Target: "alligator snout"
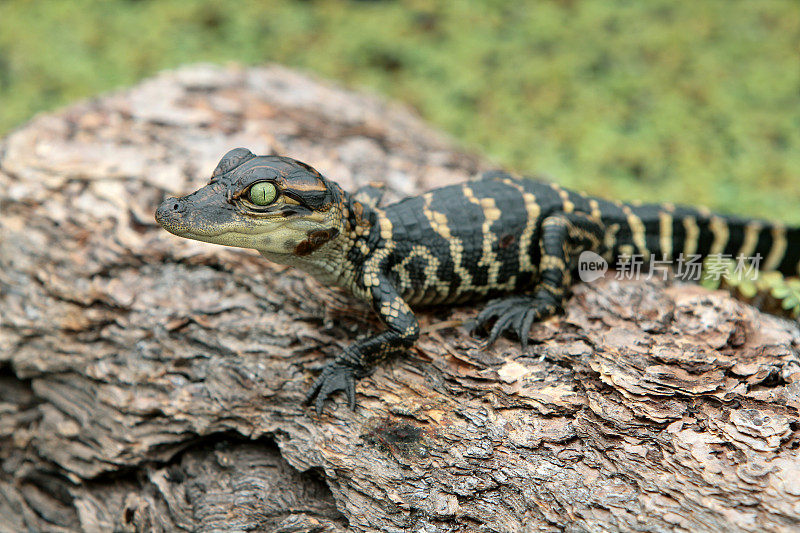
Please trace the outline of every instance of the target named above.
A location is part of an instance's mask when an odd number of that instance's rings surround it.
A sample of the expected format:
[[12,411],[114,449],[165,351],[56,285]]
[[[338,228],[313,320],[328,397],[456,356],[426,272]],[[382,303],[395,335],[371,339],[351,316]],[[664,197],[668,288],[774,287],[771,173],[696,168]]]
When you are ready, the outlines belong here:
[[185,211],[183,202],[179,198],[171,197],[166,199],[160,204],[155,213],[155,219],[160,225],[162,221],[181,214]]
[[186,203],[183,198],[170,197],[166,199],[160,204],[155,213],[155,221],[169,232],[173,233],[181,226],[187,210]]

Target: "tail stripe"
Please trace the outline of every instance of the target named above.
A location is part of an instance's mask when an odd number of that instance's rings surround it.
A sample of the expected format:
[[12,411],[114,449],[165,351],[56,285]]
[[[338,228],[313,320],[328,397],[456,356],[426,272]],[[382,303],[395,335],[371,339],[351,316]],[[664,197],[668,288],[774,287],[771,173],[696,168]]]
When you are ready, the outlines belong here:
[[738,251],[737,256],[742,256],[746,258],[752,257],[758,245],[759,235],[763,228],[763,225],[760,221],[754,220],[746,223],[744,229],[744,237],[742,245]]
[[673,254],[673,218],[671,214],[666,211],[659,211],[659,222],[660,226],[659,235],[659,244],[662,257],[657,258],[672,258]]
[[784,223],[713,213],[707,209],[665,204],[648,204],[637,206],[589,198],[586,207],[587,211],[597,208],[602,210],[602,221],[606,228],[604,241],[606,246],[605,254],[612,260],[620,255],[640,253],[645,255],[654,253],[656,259],[689,260],[697,256],[722,255],[736,259],[740,257],[754,260],[757,256],[759,269],[765,271],[777,271],[790,276],[800,275],[800,227],[788,227]]
[[687,259],[697,253],[697,248],[700,231],[696,218],[693,216],[688,216],[682,220],[685,230],[685,236],[683,253]]
[[786,228],[781,224],[776,223],[772,229],[772,246],[768,255],[763,265],[763,270],[768,271],[775,270],[778,266],[783,258],[787,247]]
[[635,214],[629,206],[625,205],[622,209],[627,218],[628,223],[632,235],[632,239],[634,243],[639,250],[639,254],[643,256],[649,256],[649,254],[646,243],[646,231],[645,226],[640,217]]
[[709,222],[709,227],[713,235],[713,242],[710,248],[710,254],[722,254],[724,251],[729,241],[730,235],[730,231],[728,225],[723,218],[716,216],[712,216]]

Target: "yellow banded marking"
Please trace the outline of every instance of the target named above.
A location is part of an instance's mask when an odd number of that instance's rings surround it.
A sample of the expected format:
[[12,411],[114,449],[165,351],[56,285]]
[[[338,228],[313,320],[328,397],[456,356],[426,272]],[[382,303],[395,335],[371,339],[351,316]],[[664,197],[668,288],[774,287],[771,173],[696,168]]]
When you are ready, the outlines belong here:
[[379,273],[380,271],[379,266],[381,261],[387,257],[391,252],[391,248],[387,247],[375,251],[365,264],[363,271],[363,279],[366,291],[365,295],[358,295],[361,297],[369,297],[371,294],[371,289],[378,286],[380,283]]
[[383,211],[379,209],[375,209],[377,215],[381,233],[381,236],[384,240],[384,246],[376,250],[368,259],[365,263],[363,269],[363,280],[365,287],[365,292],[354,291],[355,296],[368,300],[372,294],[372,288],[379,286],[380,282],[380,264],[394,249],[396,245],[394,240],[391,235],[392,229],[392,225]]
[[747,258],[752,257],[757,247],[760,233],[763,228],[763,224],[759,221],[749,221],[744,228],[744,236],[742,245],[739,250],[737,255]]
[[672,258],[673,252],[673,218],[670,212],[659,210],[659,244],[663,258]]
[[783,258],[787,247],[786,228],[781,223],[776,223],[772,228],[772,238],[773,240],[771,249],[765,261],[763,269],[767,271],[775,270]]
[[603,258],[610,262],[612,258],[613,249],[616,244],[617,240],[616,236],[620,228],[620,224],[612,224],[607,227],[603,238],[604,240],[603,244],[606,249],[606,256]]
[[[568,234],[574,242],[589,241],[593,249],[599,248],[600,244],[600,237],[597,233],[579,226],[571,222],[567,227]],[[582,218],[590,222],[594,222],[590,216],[583,213],[578,213],[578,217]]]
[[619,246],[619,257],[625,261],[631,260],[634,254],[635,250],[634,246],[630,244],[624,244]]
[[403,299],[397,296],[390,301],[386,301],[382,302],[380,307],[379,312],[383,317],[388,318],[387,322],[391,323],[391,319],[397,319],[401,316],[413,313],[407,303]]
[[725,220],[718,216],[712,216],[709,223],[709,227],[713,235],[713,241],[710,250],[710,254],[722,254],[728,242],[730,235],[729,227]]
[[632,210],[630,206],[625,205],[621,207],[624,214],[625,214],[632,233],[632,239],[634,243],[639,250],[640,254],[646,257],[649,256],[649,252],[646,246],[646,232],[645,227],[642,221]]
[[484,215],[484,221],[481,229],[483,238],[481,259],[478,262],[478,266],[485,266],[488,270],[487,285],[475,289],[481,292],[485,292],[492,288],[501,289],[508,289],[514,286],[516,282],[516,276],[511,276],[507,282],[501,285],[497,284],[501,264],[492,249],[497,237],[491,230],[491,225],[500,218],[501,212],[496,206],[495,200],[491,197],[477,198],[470,186],[466,184],[461,188],[467,200],[481,207]]
[[[437,272],[440,266],[440,260],[432,254],[429,249],[422,245],[415,245],[407,256],[398,264],[392,269],[398,274],[402,288],[401,292],[410,291],[412,287],[412,282],[408,266],[411,261],[418,257],[422,257],[426,262],[423,273],[423,283],[419,290],[419,295],[416,291],[410,299],[414,302],[418,302],[425,294],[428,288],[436,286],[438,281]],[[432,290],[429,298],[433,299],[438,295]]]
[[590,199],[589,202],[591,217],[595,219],[598,223],[602,217],[602,213],[600,209],[598,201],[595,199]]
[[527,216],[527,223],[520,237],[519,250],[519,268],[520,272],[535,272],[537,267],[532,264],[530,258],[530,247],[532,242],[533,234],[536,228],[536,224],[540,216],[541,211],[534,194],[527,192],[518,182],[508,179],[501,180],[506,184],[517,189],[522,195]]
[[379,218],[379,222],[380,232],[381,238],[388,242],[392,241],[392,231],[393,227],[391,221],[387,217],[383,216]]
[[483,210],[485,219],[482,225],[483,242],[482,247],[482,257],[478,264],[488,268],[488,285],[495,285],[499,272],[500,264],[495,254],[492,249],[497,236],[491,230],[491,225],[500,218],[501,214],[500,210],[496,208],[495,199],[486,197],[479,200],[479,204]]
[[544,289],[554,295],[558,296],[564,293],[564,287],[557,287],[551,283],[546,281],[541,281],[536,288],[539,289]]
[[575,207],[573,202],[569,198],[569,194],[566,190],[562,189],[559,185],[555,183],[551,183],[551,188],[557,192],[562,201],[562,210],[567,213],[572,213]]
[[428,219],[433,229],[449,242],[450,257],[453,263],[454,272],[458,275],[461,281],[459,285],[459,291],[469,290],[473,288],[473,277],[469,270],[462,265],[464,248],[462,240],[451,235],[446,216],[442,213],[437,212],[431,209],[431,204],[433,196],[430,192],[423,196],[423,212]]
[[566,269],[566,265],[564,261],[560,258],[556,256],[547,254],[541,257],[540,265],[540,269],[543,271],[549,269],[556,269],[562,271]]
[[690,256],[696,255],[700,230],[695,217],[693,216],[688,216],[682,220],[686,233],[684,241],[684,247],[683,251],[684,255],[684,260],[688,260]]
[[553,215],[555,216],[550,216],[544,219],[542,223],[542,227],[550,227],[554,226],[567,227],[569,223],[565,217],[558,215]]
[[433,211],[430,207],[433,196],[430,192],[423,195],[424,202],[423,205],[423,212],[431,225],[432,229],[441,235],[445,239],[449,241],[452,237],[449,229],[447,217],[442,212]]

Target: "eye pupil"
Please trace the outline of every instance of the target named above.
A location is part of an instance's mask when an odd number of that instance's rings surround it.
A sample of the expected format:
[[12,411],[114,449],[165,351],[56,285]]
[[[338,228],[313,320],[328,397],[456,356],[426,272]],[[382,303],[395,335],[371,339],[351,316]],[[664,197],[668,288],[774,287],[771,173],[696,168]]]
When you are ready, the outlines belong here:
[[276,199],[276,190],[273,184],[266,182],[261,182],[253,185],[250,190],[249,197],[251,202],[257,205],[267,205]]

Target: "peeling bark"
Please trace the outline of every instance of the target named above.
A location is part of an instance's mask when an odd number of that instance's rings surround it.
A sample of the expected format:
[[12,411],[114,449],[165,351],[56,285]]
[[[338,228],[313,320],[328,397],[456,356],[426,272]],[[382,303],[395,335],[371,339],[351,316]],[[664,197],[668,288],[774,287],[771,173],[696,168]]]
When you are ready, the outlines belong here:
[[164,195],[190,191],[206,180],[221,154],[242,145],[258,153],[282,153],[306,161],[350,190],[370,181],[386,182],[390,199],[467,179],[485,165],[424,125],[408,111],[277,66],[249,69],[196,66],[165,73],[136,87],[37,118],[0,142],[0,531],[195,530],[326,531],[796,531],[800,526],[800,437],[800,332],[794,323],[758,312],[723,293],[675,283],[605,280],[577,286],[564,315],[533,326],[535,343],[525,351],[505,338],[488,351],[460,325],[476,316],[476,305],[419,312],[424,335],[407,358],[389,361],[358,384],[358,408],[352,413],[339,398],[319,417],[301,401],[320,366],[360,332],[378,326],[374,317],[343,294],[326,289],[300,272],[270,264],[255,254],[176,238],[157,228],[151,213]]

